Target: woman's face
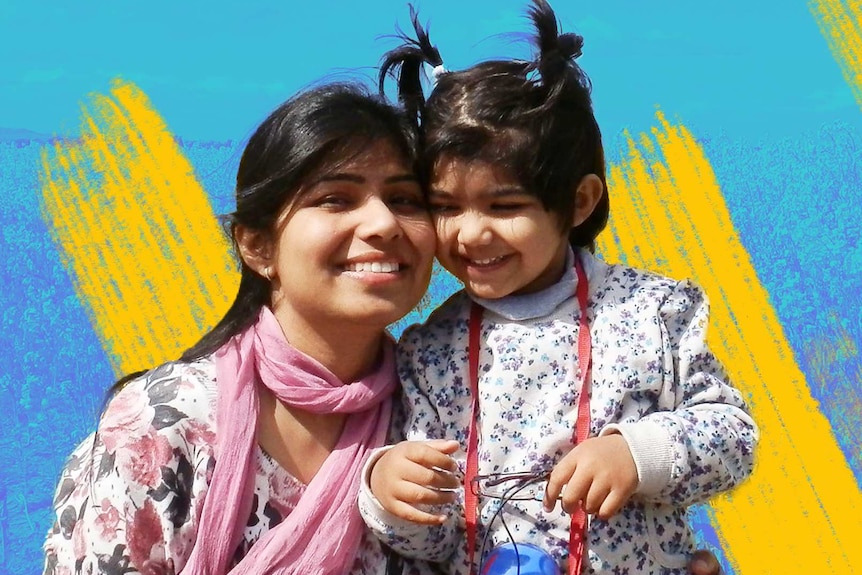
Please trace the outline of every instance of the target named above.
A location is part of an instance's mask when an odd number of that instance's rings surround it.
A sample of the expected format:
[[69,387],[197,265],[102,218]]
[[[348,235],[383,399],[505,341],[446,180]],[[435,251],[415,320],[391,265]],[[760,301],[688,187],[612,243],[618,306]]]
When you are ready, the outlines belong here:
[[382,141],[369,147],[360,154],[337,167],[323,170],[311,176],[296,199],[279,219],[271,262],[273,274],[273,312],[282,320],[300,319],[306,325],[360,325],[381,329],[404,316],[416,305],[428,287],[435,246],[434,229],[424,204],[421,188],[411,167],[390,143]]

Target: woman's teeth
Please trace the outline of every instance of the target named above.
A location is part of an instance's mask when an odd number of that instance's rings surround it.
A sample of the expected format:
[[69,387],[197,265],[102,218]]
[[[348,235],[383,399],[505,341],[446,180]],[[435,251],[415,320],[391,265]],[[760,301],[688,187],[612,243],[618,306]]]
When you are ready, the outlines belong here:
[[348,264],[346,267],[346,271],[379,273],[389,273],[398,271],[401,268],[397,262],[360,262]]

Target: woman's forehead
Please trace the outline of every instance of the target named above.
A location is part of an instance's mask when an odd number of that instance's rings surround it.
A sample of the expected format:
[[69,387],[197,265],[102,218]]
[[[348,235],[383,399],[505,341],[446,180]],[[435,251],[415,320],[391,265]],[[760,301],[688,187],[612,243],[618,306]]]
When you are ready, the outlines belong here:
[[321,161],[318,167],[309,174],[308,180],[314,180],[332,173],[347,172],[377,167],[391,163],[400,163],[405,172],[414,173],[414,163],[403,148],[390,139],[369,140],[361,138],[354,138],[338,145],[327,154]]

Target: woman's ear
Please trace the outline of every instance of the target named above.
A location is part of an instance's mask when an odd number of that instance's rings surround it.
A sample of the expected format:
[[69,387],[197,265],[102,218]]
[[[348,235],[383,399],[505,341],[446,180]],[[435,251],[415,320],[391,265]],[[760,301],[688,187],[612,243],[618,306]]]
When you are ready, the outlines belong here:
[[272,244],[270,234],[264,231],[251,229],[241,225],[235,225],[234,236],[241,258],[246,265],[258,274],[270,281],[273,277]]
[[577,187],[572,224],[573,228],[579,226],[591,215],[602,196],[605,193],[604,186],[600,178],[595,174],[588,174],[582,178]]

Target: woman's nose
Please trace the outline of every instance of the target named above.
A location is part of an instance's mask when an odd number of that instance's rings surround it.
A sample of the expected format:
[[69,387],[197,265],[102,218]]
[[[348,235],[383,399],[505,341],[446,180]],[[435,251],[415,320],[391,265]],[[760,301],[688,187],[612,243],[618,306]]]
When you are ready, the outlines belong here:
[[401,223],[396,215],[382,199],[374,197],[367,200],[358,214],[361,219],[358,228],[358,232],[365,237],[377,237],[387,240],[397,238],[403,234]]

